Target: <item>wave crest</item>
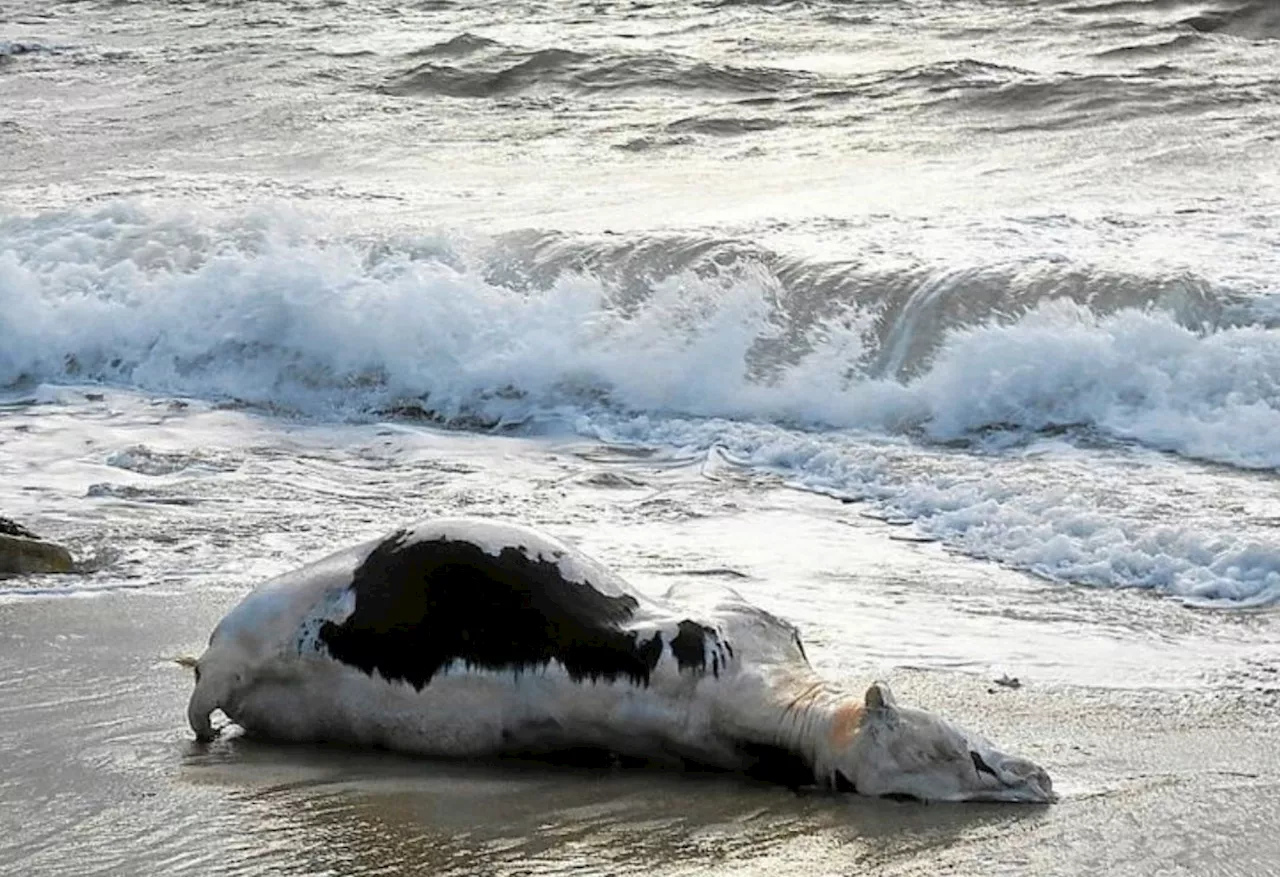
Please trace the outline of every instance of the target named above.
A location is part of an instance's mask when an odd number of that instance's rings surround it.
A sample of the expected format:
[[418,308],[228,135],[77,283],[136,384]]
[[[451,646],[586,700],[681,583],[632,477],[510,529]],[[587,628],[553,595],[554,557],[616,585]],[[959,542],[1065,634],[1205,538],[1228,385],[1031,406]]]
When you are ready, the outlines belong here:
[[1133,278],[1108,293],[1105,277],[1080,268],[983,268],[939,274],[913,267],[896,276],[787,260],[739,246],[736,263],[726,257],[732,242],[687,242],[683,249],[656,241],[596,249],[594,262],[570,247],[578,273],[566,272],[541,242],[543,277],[511,262],[502,247],[461,253],[448,238],[372,243],[332,240],[275,218],[216,226],[189,217],[160,220],[119,205],[100,213],[8,221],[0,226],[0,382],[94,380],[328,416],[359,417],[390,410],[473,424],[517,421],[545,413],[595,409],[732,418],[916,434],[942,441],[970,440],[995,430],[1032,432],[1076,428],[1236,466],[1280,467],[1280,337],[1258,325],[1213,328],[1221,306],[1195,284]]
[[645,89],[680,92],[699,91],[733,94],[774,93],[813,79],[811,75],[786,70],[715,64],[665,52],[655,51],[640,53],[579,52],[561,48],[523,49],[465,34],[411,53],[411,57],[431,59],[391,77],[379,87],[382,92],[399,95],[436,95],[465,98],[505,97],[547,87],[589,92]]
[[1220,34],[1256,40],[1267,40],[1280,39],[1280,8],[1271,0],[1251,0],[1222,9],[1210,10],[1182,20],[1180,24],[1196,32]]

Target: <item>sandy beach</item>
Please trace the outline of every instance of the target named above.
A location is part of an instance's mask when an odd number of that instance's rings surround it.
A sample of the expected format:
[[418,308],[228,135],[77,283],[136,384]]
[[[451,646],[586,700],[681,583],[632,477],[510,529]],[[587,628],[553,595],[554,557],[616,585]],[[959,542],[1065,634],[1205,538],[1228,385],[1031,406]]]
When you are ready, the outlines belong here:
[[196,650],[229,600],[119,592],[94,598],[0,604],[0,790],[0,871],[17,875],[125,874],[855,874],[1269,874],[1280,870],[1280,683],[1271,667],[1221,690],[1097,689],[1059,685],[1005,689],[970,675],[903,670],[888,677],[901,698],[937,709],[1044,763],[1063,797],[1056,806],[926,805],[789,792],[729,776],[618,769],[584,770],[535,765],[441,763],[378,753],[270,745],[230,736],[205,747],[195,743],[182,715],[191,680],[170,658]]
[[[731,466],[718,456],[671,459],[558,438],[487,437],[404,427],[291,423],[198,405],[159,405],[114,392],[88,412],[74,401],[15,407],[3,435],[3,505],[38,530],[105,564],[92,575],[7,579],[0,598],[0,870],[12,875],[403,874],[455,875],[1270,874],[1280,869],[1280,669],[1275,612],[1194,608],[1142,591],[1062,585],[959,555],[852,505]],[[929,708],[1046,767],[1063,798],[1056,805],[928,805],[794,792],[726,775],[557,767],[530,763],[447,764],[386,753],[272,745],[228,733],[210,745],[197,745],[184,715],[193,680],[174,658],[200,654],[216,621],[257,582],[398,522],[458,510],[523,519],[570,538],[643,590],[656,593],[687,577],[726,584],[798,624],[818,672],[855,688],[885,678],[901,703]],[[1017,689],[993,682],[1004,672],[1021,680]]]
[[[1280,3],[1275,0],[533,0],[508,4],[467,0],[0,0],[0,514],[69,549],[77,573],[0,580],[0,875],[51,875],[643,875],[1280,875]],[[649,596],[692,581],[725,586],[798,627],[815,670],[855,691],[883,678],[902,704],[927,708],[1047,768],[1062,799],[1055,806],[925,805],[788,791],[721,774],[424,761],[385,753],[270,745],[231,734],[198,746],[185,718],[192,677],[175,659],[200,654],[217,620],[261,581],[431,516],[501,517],[572,543]]]

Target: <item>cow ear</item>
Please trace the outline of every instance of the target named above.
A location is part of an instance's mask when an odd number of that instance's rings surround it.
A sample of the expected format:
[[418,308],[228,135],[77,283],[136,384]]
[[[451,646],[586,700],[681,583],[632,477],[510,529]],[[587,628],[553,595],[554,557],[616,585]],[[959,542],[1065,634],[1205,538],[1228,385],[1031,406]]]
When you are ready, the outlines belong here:
[[889,687],[884,682],[875,682],[868,687],[864,698],[865,706],[870,710],[883,710],[892,708],[896,703]]

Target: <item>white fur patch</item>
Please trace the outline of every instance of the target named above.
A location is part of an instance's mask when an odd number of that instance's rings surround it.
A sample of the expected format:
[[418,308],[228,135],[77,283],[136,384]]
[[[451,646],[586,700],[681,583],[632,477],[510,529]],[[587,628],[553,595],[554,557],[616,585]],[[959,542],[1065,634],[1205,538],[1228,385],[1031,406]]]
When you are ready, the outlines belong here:
[[311,614],[304,618],[299,626],[296,642],[296,651],[299,656],[314,655],[330,656],[327,647],[319,638],[320,630],[326,622],[342,623],[355,611],[356,597],[350,587],[343,587],[329,591],[314,608]]

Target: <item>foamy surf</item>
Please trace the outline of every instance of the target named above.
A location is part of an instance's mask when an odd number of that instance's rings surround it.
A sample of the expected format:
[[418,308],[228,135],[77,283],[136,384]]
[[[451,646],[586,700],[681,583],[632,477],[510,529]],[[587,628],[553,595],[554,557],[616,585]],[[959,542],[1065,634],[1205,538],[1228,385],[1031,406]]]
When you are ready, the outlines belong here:
[[1188,314],[1120,307],[1104,313],[1056,296],[1026,301],[1020,313],[959,315],[939,328],[936,314],[904,310],[886,340],[895,347],[926,331],[940,339],[900,378],[886,377],[875,303],[803,315],[786,284],[760,265],[714,275],[690,271],[656,281],[642,298],[589,275],[561,274],[550,283],[514,287],[488,279],[495,267],[445,234],[404,245],[343,239],[269,214],[221,225],[187,215],[162,219],[123,204],[105,211],[8,220],[0,229],[0,383],[95,380],[154,392],[233,400],[273,410],[356,419],[414,410],[440,420],[497,423],[591,412],[713,417],[919,436],[941,441],[974,440],[992,432],[1032,433],[1075,429],[1214,462],[1259,469],[1280,467],[1280,341],[1272,330],[1255,326],[1187,326]]
[[[0,0],[0,511],[97,564],[81,575],[0,581],[0,825],[0,859],[20,873],[527,873],[741,874],[1007,872],[1094,873],[1101,849],[1114,872],[1263,871],[1280,858],[1274,400],[1280,105],[1273,0],[859,0],[500,4],[453,0],[411,2],[138,3]],[[799,627],[814,667],[861,690],[870,680],[1030,754],[1069,792],[1057,807],[1026,814],[814,798],[722,777],[429,764],[263,745],[240,735],[193,748],[180,713],[193,679],[163,659],[199,652],[225,611],[262,580],[426,515],[509,518],[575,543],[645,591],[725,585]]]
[[[296,216],[215,221],[190,214],[159,218],[123,203],[99,212],[7,220],[0,267],[0,382],[10,385],[95,381],[152,394],[179,395],[326,420],[368,421],[389,417],[423,417],[452,426],[566,432],[692,456],[723,452],[740,466],[779,473],[794,485],[872,503],[883,513],[954,549],[1061,581],[1149,589],[1196,602],[1238,606],[1268,604],[1280,598],[1280,556],[1261,517],[1246,516],[1224,533],[1217,475],[1179,472],[1194,497],[1178,519],[1120,470],[1129,464],[1160,472],[1161,458],[1123,452],[1126,443],[1251,470],[1280,467],[1280,340],[1259,326],[1196,327],[1151,306],[1100,313],[1070,300],[1044,298],[1019,315],[990,314],[944,328],[932,353],[899,378],[885,376],[875,309],[849,307],[801,318],[784,282],[759,264],[721,273],[685,271],[656,281],[640,297],[587,274],[562,274],[540,285],[496,283],[484,247],[444,234],[407,245],[323,235]],[[106,463],[150,475],[182,467],[146,447],[118,449]],[[1044,455],[1043,465],[1024,472],[1006,461],[1022,451]],[[1112,454],[1083,466],[1073,450],[1101,444]],[[894,344],[913,333],[909,309],[896,316]]]

